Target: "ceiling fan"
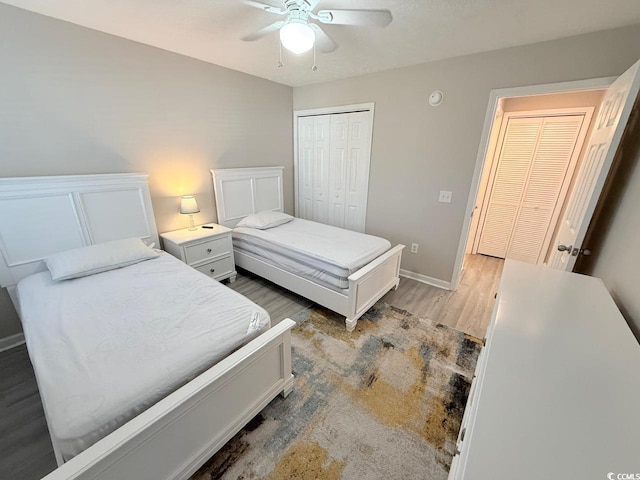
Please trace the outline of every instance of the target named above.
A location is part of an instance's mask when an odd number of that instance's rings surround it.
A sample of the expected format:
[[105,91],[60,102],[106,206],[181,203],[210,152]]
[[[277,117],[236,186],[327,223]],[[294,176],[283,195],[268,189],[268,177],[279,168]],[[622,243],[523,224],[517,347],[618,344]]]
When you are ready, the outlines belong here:
[[275,31],[280,30],[280,40],[283,47],[295,54],[301,54],[311,49],[315,45],[321,52],[328,53],[336,49],[337,45],[314,20],[324,24],[337,25],[372,26],[383,27],[389,24],[393,18],[389,10],[347,10],[341,9],[313,11],[320,0],[282,0],[282,9],[253,0],[245,0],[246,4],[276,15],[287,16],[284,20],[278,21],[242,38],[245,41],[255,41]]

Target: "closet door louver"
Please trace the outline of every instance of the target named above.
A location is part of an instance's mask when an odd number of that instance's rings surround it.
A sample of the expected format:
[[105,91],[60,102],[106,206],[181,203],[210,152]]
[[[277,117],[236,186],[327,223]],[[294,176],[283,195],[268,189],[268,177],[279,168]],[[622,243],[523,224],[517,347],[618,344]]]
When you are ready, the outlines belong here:
[[521,200],[542,123],[541,119],[529,119],[511,118],[508,122],[496,171],[488,209],[485,219],[478,251],[483,254],[505,258]]
[[534,263],[541,261],[552,228],[551,224],[564,183],[569,181],[568,173],[585,115],[568,115],[531,118],[510,118],[505,134],[479,248],[480,253]]
[[544,119],[542,130],[533,160],[518,216],[506,257],[531,263],[538,263],[546,252],[542,252],[546,237],[550,234],[552,217],[564,182],[570,180],[566,178],[569,165],[574,152],[584,117],[576,115],[564,117],[549,117]]

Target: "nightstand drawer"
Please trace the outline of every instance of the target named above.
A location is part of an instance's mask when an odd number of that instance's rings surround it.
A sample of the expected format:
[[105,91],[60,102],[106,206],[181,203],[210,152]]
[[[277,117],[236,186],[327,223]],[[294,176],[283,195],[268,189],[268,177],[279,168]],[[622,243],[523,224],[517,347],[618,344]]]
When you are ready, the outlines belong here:
[[192,265],[192,264],[230,252],[229,240],[228,235],[224,235],[205,242],[184,247],[185,255],[187,264]]
[[197,270],[213,278],[228,274],[234,270],[234,264],[231,257],[226,257],[221,259],[198,266],[194,267]]

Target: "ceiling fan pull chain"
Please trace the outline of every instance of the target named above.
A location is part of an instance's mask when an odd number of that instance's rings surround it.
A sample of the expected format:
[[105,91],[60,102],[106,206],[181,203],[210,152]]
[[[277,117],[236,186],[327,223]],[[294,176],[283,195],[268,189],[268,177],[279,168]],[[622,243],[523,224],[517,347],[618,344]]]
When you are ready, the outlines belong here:
[[282,61],[282,45],[280,41],[279,42],[279,55],[278,68],[282,68],[284,65]]
[[316,59],[316,48],[315,43],[314,41],[313,50],[313,65],[311,69],[312,71],[316,71],[317,70]]

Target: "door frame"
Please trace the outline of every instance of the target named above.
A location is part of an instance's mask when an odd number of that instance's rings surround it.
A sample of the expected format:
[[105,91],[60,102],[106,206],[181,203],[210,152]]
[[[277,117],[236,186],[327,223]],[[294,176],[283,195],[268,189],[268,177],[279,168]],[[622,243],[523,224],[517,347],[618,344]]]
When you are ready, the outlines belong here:
[[619,77],[615,76],[564,82],[498,89],[491,89],[485,117],[473,175],[468,197],[463,224],[450,285],[452,290],[456,290],[460,281],[467,242],[469,236],[472,217],[475,207],[479,186],[480,177],[484,167],[489,145],[489,139],[500,100],[506,98],[594,90],[605,89]]
[[[365,103],[333,106],[310,109],[293,110],[293,148],[294,170],[293,174],[294,178],[294,214],[297,218],[299,212],[298,199],[298,163],[299,159],[298,150],[298,119],[302,117],[324,115],[364,112],[368,111],[370,116],[370,134],[369,157],[369,164],[371,163],[373,140],[374,118],[375,102],[369,102]],[[365,190],[365,196],[368,206],[368,198],[369,180]],[[366,215],[365,217],[365,231],[366,229]],[[369,169],[369,177],[370,175],[370,167]]]

